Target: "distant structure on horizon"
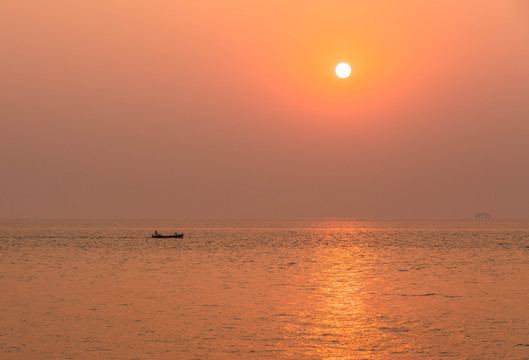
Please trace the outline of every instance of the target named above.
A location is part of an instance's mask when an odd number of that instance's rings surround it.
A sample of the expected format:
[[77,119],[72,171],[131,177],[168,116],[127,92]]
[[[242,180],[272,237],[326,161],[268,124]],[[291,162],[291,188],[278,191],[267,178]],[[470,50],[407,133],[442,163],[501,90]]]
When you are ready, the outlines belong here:
[[475,214],[475,219],[481,219],[479,220],[486,219],[492,219],[492,216],[488,213],[484,212],[480,212],[480,213]]

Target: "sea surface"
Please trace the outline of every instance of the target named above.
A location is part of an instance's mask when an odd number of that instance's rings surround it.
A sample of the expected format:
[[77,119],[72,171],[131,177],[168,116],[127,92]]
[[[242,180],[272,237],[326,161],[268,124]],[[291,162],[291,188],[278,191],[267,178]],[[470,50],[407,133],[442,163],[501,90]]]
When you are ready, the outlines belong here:
[[[0,221],[0,359],[523,359],[529,359],[529,222],[480,221],[456,222],[326,221],[240,222],[116,221],[5,221]],[[163,233],[185,232],[185,239],[153,239],[148,236],[156,229]]]

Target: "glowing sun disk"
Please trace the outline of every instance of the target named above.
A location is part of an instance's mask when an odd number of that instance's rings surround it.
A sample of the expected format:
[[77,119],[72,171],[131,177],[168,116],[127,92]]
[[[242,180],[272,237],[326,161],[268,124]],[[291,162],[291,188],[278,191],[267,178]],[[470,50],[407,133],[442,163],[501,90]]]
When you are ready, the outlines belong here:
[[335,71],[336,75],[340,78],[344,79],[350,76],[351,72],[351,68],[349,64],[345,63],[341,63],[336,66]]

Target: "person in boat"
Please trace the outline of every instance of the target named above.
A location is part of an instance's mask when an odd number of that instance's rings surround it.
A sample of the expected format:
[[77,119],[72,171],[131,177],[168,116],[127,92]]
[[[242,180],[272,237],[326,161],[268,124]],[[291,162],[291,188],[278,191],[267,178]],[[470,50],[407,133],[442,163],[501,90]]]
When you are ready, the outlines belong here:
[[159,235],[158,231],[156,230],[155,229],[154,235],[157,236]]

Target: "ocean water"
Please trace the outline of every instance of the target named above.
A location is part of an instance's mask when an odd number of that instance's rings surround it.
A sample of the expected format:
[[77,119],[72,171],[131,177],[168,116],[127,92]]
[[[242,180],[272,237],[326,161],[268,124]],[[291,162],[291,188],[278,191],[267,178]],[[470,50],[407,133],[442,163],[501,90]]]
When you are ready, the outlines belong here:
[[[247,222],[97,221],[1,221],[0,226],[0,359],[529,359],[529,222],[476,221],[462,222],[389,222],[349,221]],[[185,232],[185,239],[152,239],[148,236],[156,229],[161,232]]]

